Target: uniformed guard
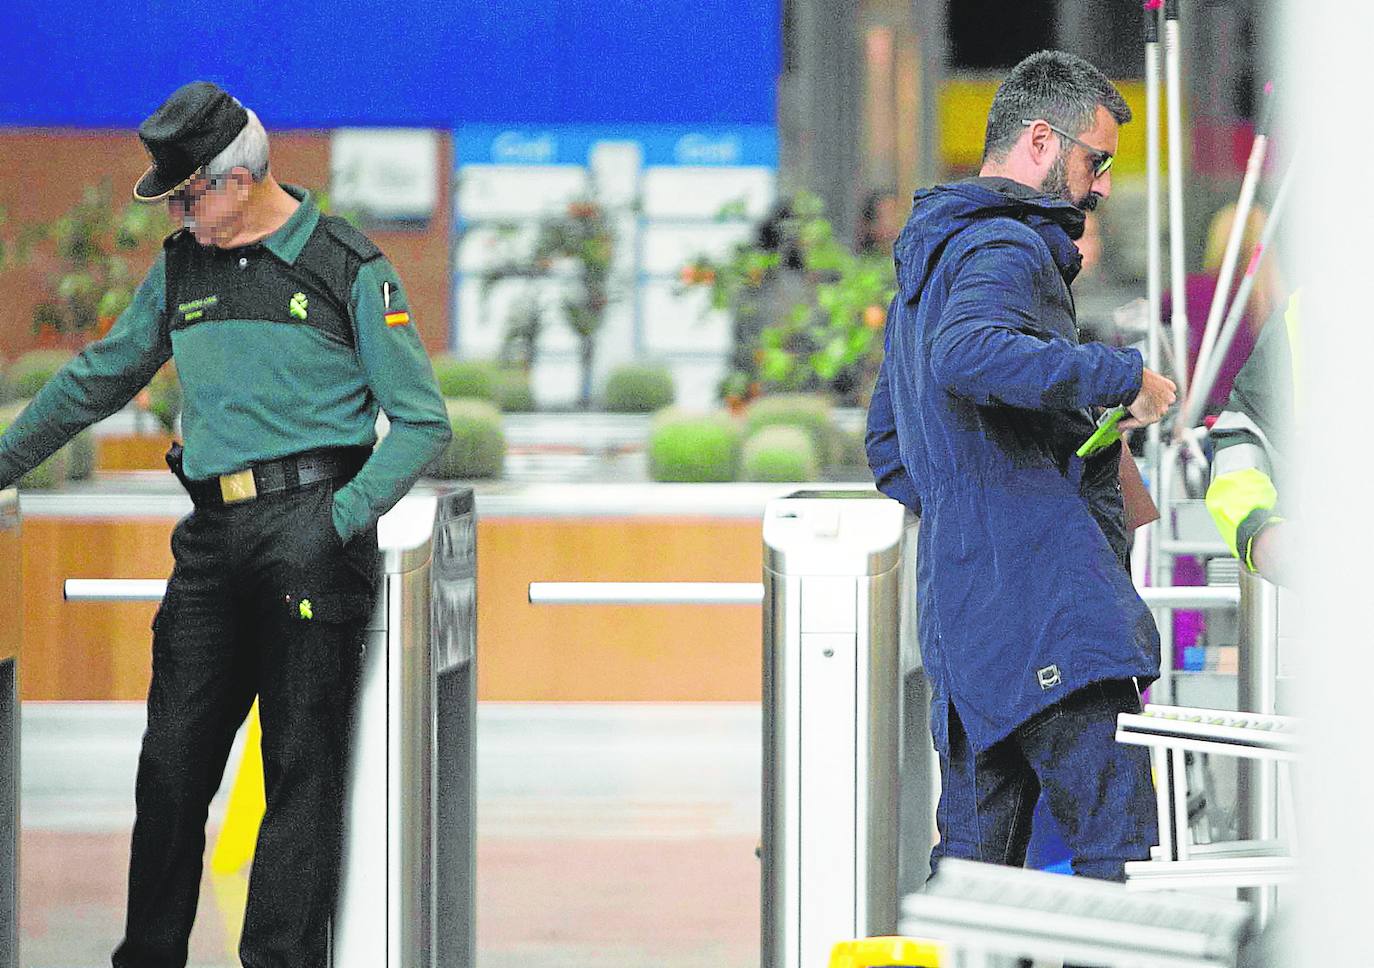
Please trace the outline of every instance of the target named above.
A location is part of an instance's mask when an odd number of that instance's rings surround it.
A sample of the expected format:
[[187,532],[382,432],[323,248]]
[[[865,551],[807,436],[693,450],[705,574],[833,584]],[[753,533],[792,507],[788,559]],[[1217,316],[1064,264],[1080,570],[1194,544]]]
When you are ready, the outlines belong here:
[[[308,191],[278,183],[268,169],[268,137],[255,115],[213,83],[197,82],[178,89],[138,130],[153,163],[133,190],[138,202],[164,201],[183,227],[166,239],[162,252],[108,336],[86,349],[50,381],[0,441],[0,488],[13,482],[84,428],[123,407],[169,358],[175,357],[184,392],[183,449],[174,446],[168,461],[194,500],[194,509],[172,532],[175,566],[153,627],[153,669],[137,781],[126,934],[113,956],[115,968],[184,967],[197,904],[208,804],[220,783],[232,740],[256,696],[260,703],[267,805],[252,870],[240,954],[248,968],[323,968],[327,961],[327,926],[336,893],[350,713],[378,568],[376,520],[402,497],[451,436],[446,413],[396,272],[372,241],[340,219],[323,215]],[[378,408],[388,415],[391,431],[374,451]]]
[[1291,297],[1286,308],[1264,325],[1253,352],[1237,377],[1227,404],[1211,431],[1214,453],[1206,504],[1223,538],[1245,568],[1277,584],[1291,584],[1291,565],[1285,552],[1288,516],[1294,506],[1291,467],[1295,410],[1301,399],[1301,291]]

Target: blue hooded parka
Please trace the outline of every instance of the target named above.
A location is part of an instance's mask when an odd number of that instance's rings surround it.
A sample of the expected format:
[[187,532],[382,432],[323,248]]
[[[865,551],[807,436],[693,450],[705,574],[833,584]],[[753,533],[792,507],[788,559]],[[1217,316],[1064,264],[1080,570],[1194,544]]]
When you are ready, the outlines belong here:
[[985,750],[1042,710],[1095,681],[1135,677],[1142,687],[1159,675],[1159,638],[1152,616],[1136,592],[1125,565],[1126,536],[1115,446],[1086,462],[1073,453],[1094,429],[1093,408],[1129,404],[1142,387],[1142,359],[1138,352],[1079,342],[1070,285],[1082,261],[1073,240],[1082,234],[1083,213],[1072,205],[1006,179],[980,178],[917,192],[910,218],[894,247],[898,287],[888,318],[883,362],[870,407],[866,445],[879,489],[921,514],[918,553],[919,630],[923,661],[932,685],[932,730],[937,749],[947,752],[949,704],[954,706],[974,750]]

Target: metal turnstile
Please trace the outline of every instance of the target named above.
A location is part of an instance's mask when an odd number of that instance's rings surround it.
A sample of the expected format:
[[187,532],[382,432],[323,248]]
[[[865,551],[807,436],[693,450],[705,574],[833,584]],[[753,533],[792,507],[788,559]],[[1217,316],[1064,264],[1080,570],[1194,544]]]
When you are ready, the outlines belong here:
[[894,933],[897,923],[898,886],[900,710],[903,704],[898,622],[904,509],[870,491],[804,491],[769,503],[764,516],[764,743],[762,877],[762,963],[765,968],[822,968],[837,940]]
[[[366,649],[354,728],[339,896],[331,941],[332,968],[468,968],[475,963],[475,736],[476,532],[472,491],[462,488],[439,496],[407,496],[382,518],[378,527],[382,564],[377,606],[366,628]],[[64,589],[68,600],[157,600],[163,596],[166,582],[139,580],[68,580]]]
[[18,679],[18,661],[22,620],[20,521],[17,489],[0,490],[0,968],[17,968],[19,963],[18,908],[18,869],[20,734]]
[[408,497],[382,519],[379,529],[383,576],[376,610],[368,626],[345,823],[345,842],[339,900],[333,935],[332,963],[335,968],[469,968],[474,962],[475,801],[474,770],[476,592],[473,492],[465,489],[434,498]]
[[835,942],[896,931],[898,896],[918,889],[927,878],[939,776],[929,729],[929,690],[918,646],[915,572],[918,523],[898,504],[870,490],[801,491],[769,502],[764,513],[764,583],[690,582],[532,582],[528,588],[531,604],[763,604],[762,959],[763,968],[809,968],[827,965]]
[[943,860],[927,891],[903,899],[901,932],[939,940],[944,950],[939,963],[968,968],[1000,968],[1011,963],[1005,958],[1047,959],[1058,965],[1061,959],[1113,968],[1234,968],[1239,948],[1253,931],[1249,907],[1238,902],[1186,894],[1133,895],[1121,884],[949,858]]

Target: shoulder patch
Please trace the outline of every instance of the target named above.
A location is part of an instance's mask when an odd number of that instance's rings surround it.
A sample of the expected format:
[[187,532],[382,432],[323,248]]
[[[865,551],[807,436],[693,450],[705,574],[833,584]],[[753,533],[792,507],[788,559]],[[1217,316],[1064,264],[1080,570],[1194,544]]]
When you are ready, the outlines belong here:
[[332,237],[364,262],[381,257],[383,253],[369,238],[341,217],[321,215],[322,226]]

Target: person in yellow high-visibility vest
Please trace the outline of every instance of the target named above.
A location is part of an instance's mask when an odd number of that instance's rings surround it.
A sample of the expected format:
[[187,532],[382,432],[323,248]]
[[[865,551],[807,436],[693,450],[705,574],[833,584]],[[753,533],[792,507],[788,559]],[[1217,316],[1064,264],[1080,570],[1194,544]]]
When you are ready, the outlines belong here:
[[1295,417],[1302,404],[1301,291],[1291,297],[1285,309],[1263,328],[1251,357],[1238,374],[1227,405],[1211,430],[1214,452],[1206,504],[1223,538],[1245,568],[1276,584],[1289,585],[1292,581],[1290,516],[1296,504],[1292,468]]

